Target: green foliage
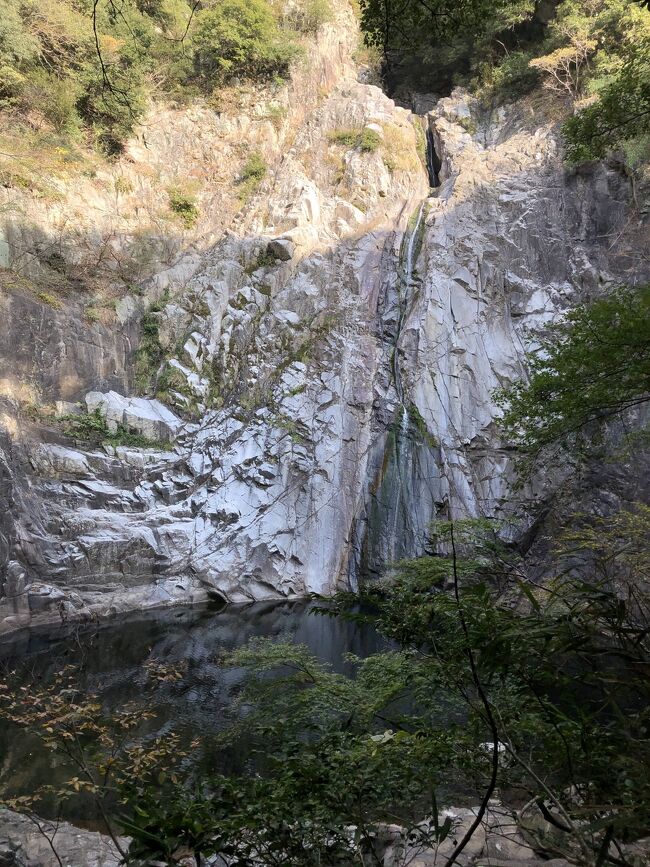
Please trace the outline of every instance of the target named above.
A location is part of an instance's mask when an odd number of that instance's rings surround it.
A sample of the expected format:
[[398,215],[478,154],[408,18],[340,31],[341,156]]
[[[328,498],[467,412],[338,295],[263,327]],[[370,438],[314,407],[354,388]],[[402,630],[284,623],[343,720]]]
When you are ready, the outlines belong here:
[[52,293],[48,292],[40,292],[38,295],[39,300],[56,310],[62,309],[63,305],[61,299]]
[[291,62],[296,53],[295,47],[282,34],[272,10],[266,0],[226,0],[212,8],[198,14],[193,36],[194,54],[193,62],[196,73],[206,81],[219,81],[234,76],[249,78],[264,77],[271,78],[276,75],[286,76]]
[[190,229],[194,227],[199,217],[199,210],[194,196],[177,188],[171,188],[168,192],[170,210],[179,217],[186,229]]
[[307,34],[316,34],[322,25],[332,20],[333,15],[330,3],[326,0],[301,0],[301,2],[290,5],[288,9],[283,16],[283,23],[290,29]]
[[252,181],[260,182],[265,177],[267,170],[267,166],[265,161],[259,153],[255,152],[249,156],[244,165],[241,172],[240,178],[241,182]]
[[114,446],[128,446],[140,448],[169,448],[169,443],[149,439],[141,434],[130,430],[119,422],[115,431],[110,431],[105,417],[101,415],[98,408],[92,412],[61,416],[58,420],[63,425],[63,430],[66,435],[93,445],[108,444]]
[[485,102],[492,101],[501,102],[515,99],[524,95],[532,90],[539,81],[539,73],[529,65],[534,56],[530,50],[517,50],[509,53],[503,58],[482,60],[477,66],[476,75],[472,82],[474,90],[479,98]]
[[650,134],[650,34],[643,44],[634,46],[620,69],[599,92],[595,103],[581,110],[564,124],[564,133],[567,144],[567,158],[572,162],[580,162],[605,156],[608,152],[630,141]]
[[435,0],[425,5],[413,1],[393,10],[384,0],[361,0],[362,27],[369,44],[380,45],[389,50],[401,47],[412,51],[425,40],[434,36],[439,39],[467,34],[474,36],[484,34],[487,30],[496,31],[506,29],[531,16],[534,9],[533,4],[524,0],[498,0],[497,4],[476,0]]
[[367,152],[371,153],[376,151],[380,146],[382,142],[382,136],[376,131],[368,128],[364,128],[359,139],[358,144],[359,149],[363,152]]
[[265,160],[259,152],[254,152],[249,155],[242,168],[238,181],[240,198],[245,201],[255,192],[266,175],[268,168]]
[[360,130],[344,128],[346,129],[338,129],[330,131],[328,135],[328,139],[331,143],[345,146],[351,148],[356,147],[360,134]]
[[251,275],[260,269],[273,267],[277,265],[277,261],[273,255],[269,253],[265,246],[245,267],[244,270],[246,274]]
[[588,305],[571,311],[537,353],[531,357],[529,379],[516,384],[498,397],[505,408],[503,425],[507,437],[532,458],[551,445],[585,446],[598,435],[602,422],[650,400],[650,286],[636,289],[621,289]]
[[[116,808],[116,793],[134,778],[151,783],[184,760],[188,752],[180,747],[178,735],[174,733],[151,739],[146,748],[132,736],[152,716],[147,710],[128,707],[116,708],[110,717],[106,715],[96,695],[80,693],[75,683],[74,670],[68,667],[57,673],[50,683],[33,683],[28,689],[9,678],[0,685],[0,716],[12,724],[28,730],[56,756],[57,765],[70,776],[61,786],[44,783],[35,793],[4,801],[6,806],[31,815],[46,802],[57,804],[56,812],[60,815],[61,805],[82,793],[91,799],[120,855],[127,855],[115,833],[115,825],[109,816]],[[181,668],[152,661],[146,669],[144,692],[159,683],[179,679]]]
[[162,302],[152,305],[142,318],[140,342],[136,354],[136,384],[141,391],[145,391],[151,387],[152,383],[163,361],[164,356],[163,349],[159,337],[159,318],[156,314],[160,312],[167,301],[163,298]]
[[361,0],[362,24],[367,44],[382,47],[387,64],[402,68],[399,75],[426,75],[439,81],[468,84],[486,104],[518,98],[532,90],[539,82],[556,95],[560,111],[569,118],[564,125],[567,158],[572,163],[601,157],[650,133],[650,9],[635,0],[559,0],[554,17],[544,26],[535,14],[536,4],[523,0],[500,0],[496,5],[480,0],[434,0],[426,3],[410,0],[396,8],[385,0]]
[[414,403],[411,403],[408,408],[409,419],[412,425],[417,432],[422,442],[429,446],[431,449],[439,445],[435,437],[430,432],[425,421],[417,407]]
[[375,152],[381,145],[383,140],[379,133],[366,127],[361,130],[352,128],[346,128],[333,130],[329,132],[328,137],[329,142],[333,144],[341,145],[348,148],[357,148],[363,152]]
[[650,128],[650,11],[641,4],[628,0],[565,0],[559,6],[556,18],[551,22],[547,39],[541,47],[541,55],[530,60],[530,65],[543,75],[545,87],[572,100],[577,110],[564,124],[568,160],[573,162],[602,157],[609,151],[619,148],[627,141],[646,134]]
[[[647,833],[650,790],[646,777],[650,754],[647,739],[649,684],[642,670],[650,657],[647,629],[650,618],[648,543],[650,539],[650,509],[639,504],[634,510],[591,522],[583,518],[577,529],[563,538],[558,554],[557,577],[542,586],[528,584],[518,576],[517,562],[491,537],[485,524],[478,525],[472,552],[471,525],[448,524],[446,542],[459,556],[428,558],[407,564],[395,581],[374,588],[361,597],[377,614],[371,616],[381,630],[410,653],[408,681],[426,720],[435,719],[435,705],[446,696],[467,696],[466,727],[487,741],[486,706],[490,707],[509,760],[499,767],[498,785],[521,787],[553,799],[567,814],[574,845],[578,844],[587,858],[595,858],[608,824],[619,839],[632,839]],[[518,582],[526,607],[513,608],[511,588],[504,596],[498,588]],[[572,800],[571,785],[585,795],[580,803]],[[474,766],[462,764],[466,773],[480,770],[475,754]],[[445,583],[457,589],[455,595],[439,591]],[[479,684],[488,704],[478,698]],[[444,526],[438,540],[445,542]],[[456,749],[462,743],[454,733]]]
[[[63,790],[87,790],[101,806],[110,828],[117,821],[131,839],[126,863],[173,862],[180,851],[197,859],[219,855],[238,867],[251,867],[261,855],[270,867],[365,864],[382,823],[399,821],[420,845],[432,846],[454,832],[450,822],[419,825],[422,815],[438,815],[443,793],[484,791],[489,781],[546,802],[566,827],[558,853],[594,865],[605,840],[632,841],[650,832],[649,729],[650,722],[649,643],[650,507],[641,506],[591,523],[583,518],[560,542],[556,575],[543,585],[528,584],[515,555],[504,547],[490,521],[438,523],[432,545],[448,553],[404,563],[395,579],[338,598],[321,612],[372,623],[393,645],[363,660],[351,657],[355,676],[338,675],[299,645],[258,638],[220,661],[249,673],[231,711],[232,723],[220,741],[253,752],[238,775],[195,773],[173,734],[153,740],[137,733],[142,716],[132,709],[119,709],[114,720],[106,719],[97,700],[79,695],[60,677],[52,687],[1,687],[0,708],[10,721],[36,733],[79,770]],[[486,745],[495,737],[505,753],[495,766]],[[109,768],[109,788],[97,777]],[[165,668],[153,677],[177,677]]]
[[[146,109],[154,87],[179,99],[207,91],[235,77],[256,80],[287,76],[290,64],[299,52],[294,33],[283,28],[268,0],[233,0],[205,7],[185,0],[124,0],[118,4],[108,0],[94,3],[72,0],[8,0],[0,27],[0,109],[12,107],[25,114],[36,111],[57,133],[76,137],[85,132],[107,154],[117,154]],[[294,24],[309,33],[327,18],[326,0],[309,0]]]

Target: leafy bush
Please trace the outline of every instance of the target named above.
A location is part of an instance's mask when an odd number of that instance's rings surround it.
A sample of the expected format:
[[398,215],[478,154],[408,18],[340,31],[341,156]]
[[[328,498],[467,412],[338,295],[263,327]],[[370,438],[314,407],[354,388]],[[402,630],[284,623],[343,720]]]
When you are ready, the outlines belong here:
[[[53,684],[38,681],[27,687],[9,678],[0,687],[0,715],[40,738],[58,763],[76,775],[53,793],[60,800],[82,790],[92,797],[112,834],[117,823],[130,837],[127,863],[172,862],[179,851],[200,860],[218,854],[233,864],[254,865],[261,851],[271,867],[311,867],[368,863],[376,838],[387,821],[401,823],[414,844],[431,847],[450,837],[454,864],[462,841],[454,838],[451,820],[436,822],[440,809],[461,792],[483,798],[476,825],[495,788],[539,801],[564,830],[558,853],[577,863],[596,864],[605,844],[615,849],[650,833],[650,788],[648,784],[650,705],[647,578],[649,574],[650,508],[638,506],[569,532],[561,541],[556,576],[545,584],[528,585],[515,554],[501,545],[490,521],[440,523],[432,543],[448,548],[447,556],[431,556],[402,564],[394,579],[365,588],[361,594],[341,594],[321,612],[373,624],[392,646],[365,659],[352,658],[354,677],[334,673],[299,645],[258,638],[220,661],[249,673],[231,709],[233,724],[217,741],[250,753],[239,774],[228,776],[185,761],[201,744],[194,740],[189,750],[165,722],[163,736],[142,728],[151,704],[116,709],[111,720],[98,697],[80,695],[69,672],[55,675]],[[160,684],[182,680],[183,671],[149,661],[146,670]],[[29,797],[15,806],[30,809],[36,800]]]
[[266,0],[225,0],[211,9],[207,9],[198,14],[193,36],[194,56],[194,69],[198,75],[209,82],[218,82],[237,76],[245,78],[284,76],[288,74],[290,64],[296,53],[296,49],[281,32],[272,10]]
[[199,211],[195,197],[188,193],[184,192],[178,188],[171,188],[168,192],[170,210],[179,217],[187,229],[193,228],[198,220],[199,216]]
[[[268,79],[286,76],[298,49],[292,35],[282,29],[268,0],[230,0],[207,9],[188,0],[125,0],[119,4],[101,0],[97,4],[78,3],[74,0],[7,0],[0,23],[0,108],[11,107],[40,114],[57,132],[76,136],[81,128],[92,134],[97,145],[108,154],[117,154],[146,109],[153,87],[160,87],[177,99],[186,99],[231,78]],[[313,27],[324,17],[323,0],[311,0],[304,12],[304,27]]]
[[315,34],[322,25],[332,20],[333,15],[329,0],[301,0],[301,2],[293,3],[283,17],[283,23],[290,28],[302,33]]
[[328,135],[328,139],[330,143],[342,145],[351,148],[356,147],[360,134],[358,130],[345,128],[346,129],[338,129],[330,131]]
[[363,152],[374,152],[379,148],[382,143],[382,136],[376,131],[365,127],[358,140],[358,147]]
[[253,152],[247,159],[243,166],[238,180],[238,184],[240,188],[240,198],[244,200],[248,199],[258,187],[266,175],[268,169],[265,159],[257,152]]
[[563,129],[567,143],[567,158],[572,162],[580,162],[605,156],[607,152],[632,140],[647,136],[650,132],[650,31],[648,42],[633,49],[621,67],[600,90],[594,103],[584,108],[566,122]]
[[480,64],[476,76],[473,81],[473,86],[479,98],[486,102],[492,100],[498,103],[510,101],[529,93],[537,84],[539,80],[539,72],[529,64],[534,55],[529,51],[520,50],[511,52],[504,58],[495,63],[485,62]]
[[374,152],[382,145],[382,136],[374,130],[367,128],[360,130],[349,128],[339,129],[331,131],[328,136],[329,141],[334,144],[342,145],[348,148],[357,148],[363,152]]
[[650,402],[650,286],[633,289],[620,289],[609,296],[573,310],[544,343],[541,351],[529,359],[530,373],[528,381],[516,383],[498,396],[505,409],[503,424],[506,435],[527,455],[534,458],[550,446],[570,444],[575,453],[598,438],[598,425],[635,406]]
[[79,96],[79,90],[76,82],[66,79],[61,79],[45,71],[35,70],[26,81],[22,89],[22,97],[24,102],[39,107],[45,117],[52,125],[57,133],[74,136],[79,132],[81,121],[77,109],[77,103]]
[[52,293],[43,291],[38,294],[38,298],[44,303],[56,310],[62,309],[62,300]]
[[84,441],[93,445],[108,444],[115,446],[128,446],[142,448],[154,448],[161,449],[169,447],[169,443],[149,439],[136,431],[132,431],[120,423],[114,432],[110,431],[106,420],[101,414],[98,408],[91,412],[61,416],[58,420],[63,426],[64,433],[68,436]]
[[242,181],[253,180],[260,181],[265,177],[267,170],[267,165],[263,157],[259,153],[255,152],[249,156],[242,169],[240,177]]

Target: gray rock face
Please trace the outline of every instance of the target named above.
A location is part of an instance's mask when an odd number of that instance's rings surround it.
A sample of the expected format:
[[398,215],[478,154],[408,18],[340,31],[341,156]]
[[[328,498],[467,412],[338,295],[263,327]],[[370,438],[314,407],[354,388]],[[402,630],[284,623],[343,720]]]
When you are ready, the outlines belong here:
[[295,246],[291,240],[281,238],[270,241],[267,247],[267,253],[277,259],[283,261],[289,261],[293,256],[295,252]]
[[107,393],[89,392],[84,398],[89,413],[97,411],[105,419],[110,432],[115,433],[120,426],[131,432],[135,432],[153,441],[168,441],[174,438],[182,426],[181,420],[160,401],[134,397],[129,398],[112,391]]
[[74,867],[115,867],[121,863],[121,857],[112,841],[102,834],[77,828],[65,822],[53,823],[37,818],[32,819],[2,807],[0,811],[0,864],[4,867],[59,867],[60,863]]
[[[554,128],[537,125],[516,106],[483,121],[464,93],[440,101],[427,117],[440,165],[441,186],[432,193],[416,148],[418,119],[393,104],[378,88],[357,82],[344,62],[326,98],[302,119],[292,145],[273,171],[273,182],[176,281],[165,271],[145,286],[145,296],[165,300],[156,316],[165,358],[167,403],[122,395],[101,385],[85,397],[88,410],[98,409],[113,431],[120,424],[153,440],[174,440],[173,449],[162,451],[116,447],[91,450],[49,434],[46,443],[15,433],[25,457],[3,471],[0,496],[12,501],[0,530],[0,554],[11,563],[0,613],[5,630],[31,623],[118,613],[129,609],[197,601],[212,595],[232,601],[327,593],[382,570],[390,561],[425,551],[429,524],[438,517],[492,516],[509,519],[511,536],[523,534],[558,480],[548,479],[515,511],[509,502],[510,452],[498,435],[493,390],[522,375],[525,350],[535,349],[541,333],[573,304],[625,279],[643,279],[633,249],[645,238],[646,226],[631,212],[628,180],[606,164],[570,174],[561,167]],[[371,153],[336,144],[329,133],[352,126],[373,129],[384,143]],[[466,132],[468,112],[476,118],[477,134]]]

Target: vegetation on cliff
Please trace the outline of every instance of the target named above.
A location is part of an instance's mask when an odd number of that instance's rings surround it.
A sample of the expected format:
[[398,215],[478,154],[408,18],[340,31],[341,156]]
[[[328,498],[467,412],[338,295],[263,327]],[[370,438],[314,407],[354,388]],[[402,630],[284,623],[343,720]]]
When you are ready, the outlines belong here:
[[503,423],[507,438],[533,459],[551,447],[566,447],[577,457],[601,440],[603,423],[622,418],[627,410],[641,406],[650,400],[650,286],[634,289],[621,289],[588,305],[575,308],[542,344],[537,352],[529,358],[530,368],[528,380],[516,383],[499,397],[507,409]]
[[63,137],[91,136],[108,153],[118,152],[152,96],[185,101],[199,95],[208,95],[231,78],[261,80],[287,76],[290,63],[299,54],[301,33],[314,32],[330,16],[326,0],[311,0],[296,13],[263,0],[230,0],[224,3],[194,3],[189,0],[105,0],[8,0],[0,24],[0,108],[33,128],[46,128]]
[[[470,837],[455,834],[451,820],[422,824],[421,819],[460,797],[483,798],[470,832],[476,830],[496,789],[524,805],[519,817],[536,849],[580,865],[625,867],[634,863],[627,844],[650,834],[650,742],[650,642],[650,508],[638,503],[604,517],[578,516],[549,553],[544,578],[531,578],[519,553],[499,540],[499,527],[489,521],[438,522],[432,530],[432,556],[401,564],[390,579],[329,602],[322,612],[372,624],[391,643],[385,651],[354,661],[355,677],[335,674],[299,646],[258,639],[219,662],[248,670],[250,677],[232,709],[231,727],[216,739],[248,757],[240,773],[230,775],[216,761],[208,773],[190,760],[200,742],[183,747],[176,733],[150,736],[148,707],[115,709],[107,716],[98,698],[81,694],[66,671],[49,684],[4,684],[0,690],[1,715],[41,738],[70,772],[69,782],[9,801],[11,806],[32,814],[46,804],[57,813],[66,799],[85,793],[116,839],[120,827],[132,838],[124,863],[177,863],[191,854],[196,860],[216,854],[241,867],[263,864],[290,867],[381,863],[376,847],[386,823],[398,822],[418,847],[446,846],[445,865],[453,865]],[[515,387],[507,398],[507,427],[536,452],[557,442],[574,451],[576,430],[602,429],[613,417],[648,402],[647,336],[650,319],[647,289],[640,287],[573,311],[533,364],[530,382]],[[184,676],[181,667],[149,664],[148,687]]]
[[457,3],[446,0],[409,0],[397,5],[384,0],[361,0],[362,22],[369,43],[382,47],[388,63],[398,64],[415,53],[425,62],[429,79],[469,85],[488,103],[520,95],[540,83],[555,93],[567,119],[564,127],[568,160],[577,162],[600,157],[617,148],[623,148],[632,166],[648,158],[650,135],[650,10],[636,0],[561,0],[551,14],[532,0],[498,0],[497,4],[478,0]]

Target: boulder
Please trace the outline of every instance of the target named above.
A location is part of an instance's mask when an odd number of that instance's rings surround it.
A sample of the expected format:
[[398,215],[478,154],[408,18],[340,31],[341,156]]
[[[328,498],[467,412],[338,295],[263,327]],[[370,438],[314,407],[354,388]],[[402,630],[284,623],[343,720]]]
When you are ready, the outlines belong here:
[[138,433],[150,440],[167,441],[173,439],[182,427],[182,421],[160,401],[136,397],[125,397],[113,391],[105,392],[89,392],[84,399],[89,413],[97,410],[105,420],[110,431],[116,433],[120,424],[130,431]]
[[[32,819],[3,807],[0,811],[0,864],[10,867],[57,867],[61,864],[89,867],[117,867],[122,861],[114,844],[107,836],[75,827],[65,822],[53,823],[36,817]],[[121,844],[125,849],[129,842],[122,837]],[[53,839],[53,847],[49,841]]]
[[284,238],[278,238],[269,242],[267,246],[267,253],[271,256],[282,261],[288,261],[293,258],[295,251],[295,245],[291,240]]

